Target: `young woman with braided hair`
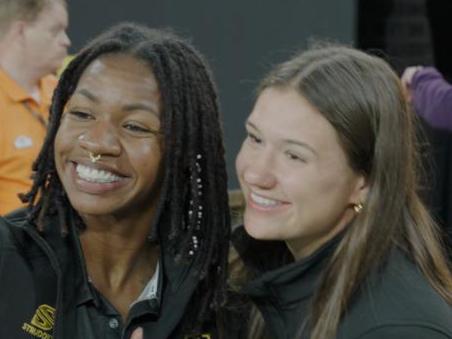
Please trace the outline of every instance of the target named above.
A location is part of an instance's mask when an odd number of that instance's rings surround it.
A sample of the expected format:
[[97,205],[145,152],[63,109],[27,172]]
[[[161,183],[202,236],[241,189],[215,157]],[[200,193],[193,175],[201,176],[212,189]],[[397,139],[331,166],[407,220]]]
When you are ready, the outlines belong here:
[[245,268],[231,280],[242,293],[252,300],[262,314],[270,338],[287,339],[301,338],[306,339],[452,339],[452,276],[437,229],[418,195],[419,183],[417,173],[418,144],[415,138],[415,116],[409,109],[398,77],[383,60],[348,47],[327,45],[314,47],[277,66],[262,82],[255,105],[246,122],[247,135],[236,161],[237,172],[246,201],[243,226],[233,232],[233,243]]
[[209,71],[201,56],[191,45],[170,33],[132,24],[120,24],[102,34],[87,45],[66,68],[55,91],[47,136],[42,150],[34,165],[34,184],[31,191],[22,197],[30,207],[16,212],[0,221],[0,338],[27,338],[31,335],[42,338],[131,338],[174,338],[215,336],[218,311],[224,299],[229,230],[229,222],[224,154],[216,93]]

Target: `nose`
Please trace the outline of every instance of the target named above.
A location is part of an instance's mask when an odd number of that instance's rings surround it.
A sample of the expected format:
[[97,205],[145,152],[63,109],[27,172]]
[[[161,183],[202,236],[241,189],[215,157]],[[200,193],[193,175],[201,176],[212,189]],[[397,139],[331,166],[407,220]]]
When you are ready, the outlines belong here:
[[251,186],[261,189],[269,189],[273,188],[276,184],[277,180],[274,171],[274,163],[271,156],[267,154],[260,153],[260,154],[254,156],[244,160],[246,163],[243,168],[243,172],[242,176],[245,183]]
[[68,33],[64,31],[62,34],[61,41],[61,45],[65,47],[66,49],[70,47],[71,45],[71,41],[67,34]]
[[121,145],[117,134],[114,127],[108,122],[99,121],[89,127],[84,133],[80,135],[78,139],[80,147],[86,151],[97,155],[117,157],[121,154]]

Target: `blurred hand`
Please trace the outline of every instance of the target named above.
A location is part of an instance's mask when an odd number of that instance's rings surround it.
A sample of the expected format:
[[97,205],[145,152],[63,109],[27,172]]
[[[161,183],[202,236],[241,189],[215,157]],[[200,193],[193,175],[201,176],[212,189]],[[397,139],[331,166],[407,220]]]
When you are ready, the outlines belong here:
[[401,80],[405,94],[406,97],[409,103],[410,101],[411,103],[412,97],[410,86],[413,78],[416,72],[423,68],[422,66],[410,66],[405,69],[401,77]]
[[420,66],[410,66],[405,69],[401,77],[401,80],[404,85],[409,86],[411,85],[412,79],[415,73],[424,67]]
[[130,338],[131,339],[141,339],[145,338],[143,336],[143,329],[141,327],[137,327],[139,328],[135,329]]

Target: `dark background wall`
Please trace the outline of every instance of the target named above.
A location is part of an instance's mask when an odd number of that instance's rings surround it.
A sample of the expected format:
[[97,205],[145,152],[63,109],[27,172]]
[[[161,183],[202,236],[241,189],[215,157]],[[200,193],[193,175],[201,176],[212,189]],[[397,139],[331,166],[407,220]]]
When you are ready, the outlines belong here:
[[[452,52],[450,38],[452,31],[452,26],[450,22],[450,15],[452,8],[452,1],[448,0],[378,0],[357,0],[357,47],[365,49],[378,49],[398,72],[402,72],[405,67],[415,65],[435,65],[447,79],[452,80]],[[426,122],[421,120],[418,126],[422,140],[422,146],[421,153],[425,169],[420,192],[430,211],[448,236],[449,255],[452,259],[452,134],[449,130],[432,128]]]
[[86,41],[104,29],[115,23],[122,21],[135,21],[155,27],[173,27],[177,33],[190,39],[206,57],[212,67],[219,89],[224,122],[224,128],[230,188],[238,187],[234,171],[234,159],[244,135],[243,124],[252,106],[254,88],[259,80],[272,64],[285,60],[296,51],[305,47],[308,40],[312,37],[349,43],[353,43],[355,26],[355,0],[283,0],[277,1],[255,0],[231,0],[225,1],[211,0],[69,0],[70,23],[69,32],[72,42],[71,52],[75,53]]

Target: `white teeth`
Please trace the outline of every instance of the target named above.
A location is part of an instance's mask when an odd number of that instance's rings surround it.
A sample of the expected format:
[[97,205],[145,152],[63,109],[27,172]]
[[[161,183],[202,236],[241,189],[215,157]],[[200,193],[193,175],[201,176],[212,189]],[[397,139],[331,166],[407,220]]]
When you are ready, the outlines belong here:
[[95,169],[90,167],[79,164],[77,164],[76,169],[78,176],[82,179],[86,181],[97,183],[109,183],[117,181],[121,179],[120,177],[110,172],[102,170]]
[[252,201],[257,204],[266,207],[270,207],[275,206],[281,204],[277,201],[265,198],[262,197],[256,194],[251,192],[250,196]]

